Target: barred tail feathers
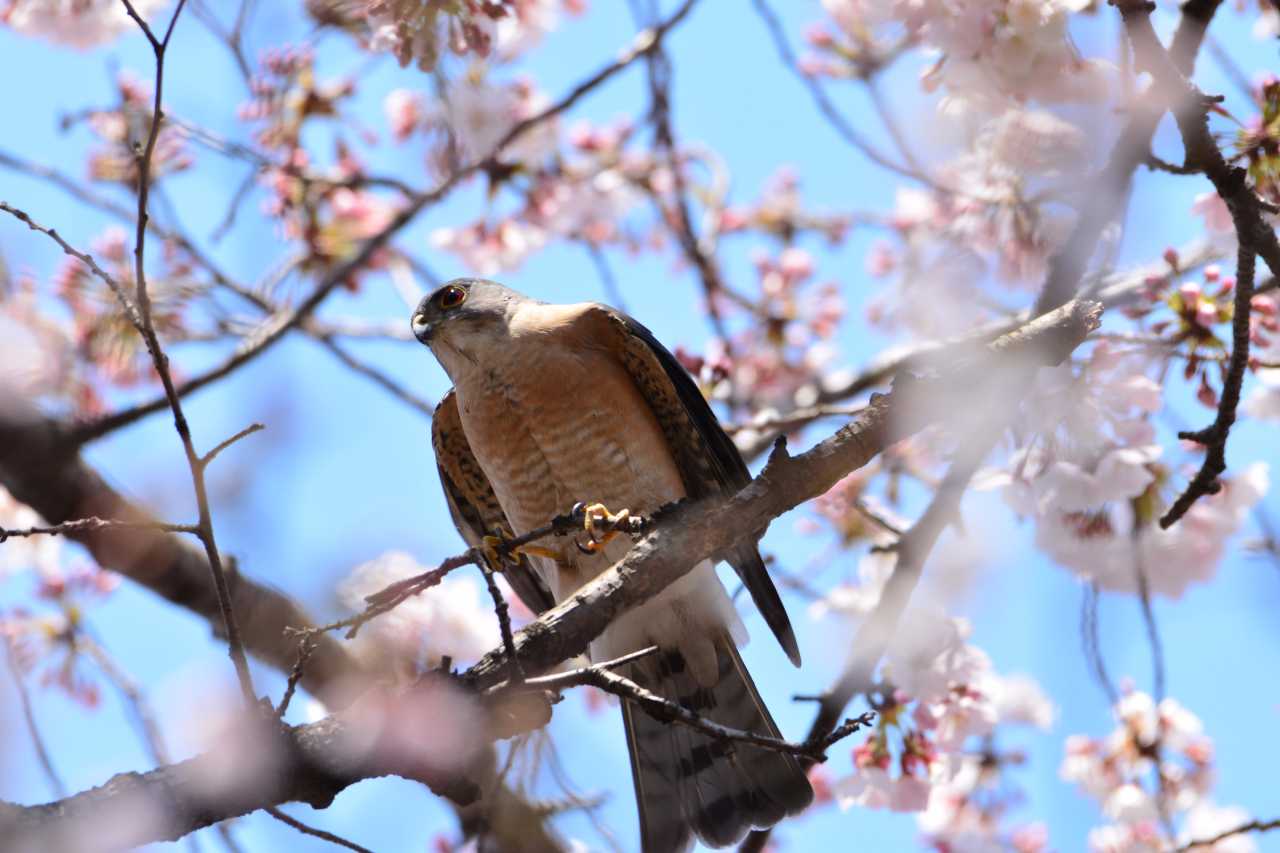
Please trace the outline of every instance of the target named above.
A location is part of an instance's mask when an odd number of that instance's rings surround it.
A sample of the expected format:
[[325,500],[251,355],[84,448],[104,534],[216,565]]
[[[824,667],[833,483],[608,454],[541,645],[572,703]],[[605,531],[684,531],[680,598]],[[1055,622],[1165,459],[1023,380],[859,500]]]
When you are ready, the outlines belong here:
[[[796,757],[739,742],[716,741],[684,725],[656,721],[624,700],[623,711],[640,818],[642,849],[647,853],[666,853],[688,850],[695,836],[711,847],[723,847],[739,841],[750,829],[771,826],[786,816],[799,813],[812,802],[813,792]],[[714,642],[719,674],[713,687],[699,687],[679,650],[664,650],[631,665],[631,677],[643,686],[703,716],[730,727],[778,737],[779,732],[757,692],[731,638],[723,634]]]

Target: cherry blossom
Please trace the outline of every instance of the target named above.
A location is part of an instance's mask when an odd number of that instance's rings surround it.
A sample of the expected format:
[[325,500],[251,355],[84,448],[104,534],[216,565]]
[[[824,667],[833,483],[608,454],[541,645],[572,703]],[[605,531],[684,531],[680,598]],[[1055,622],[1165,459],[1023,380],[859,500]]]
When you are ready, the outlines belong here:
[[465,0],[455,4],[424,3],[420,0],[369,0],[364,5],[363,13],[372,32],[370,48],[392,52],[402,66],[413,62],[423,71],[434,69],[443,55],[442,45],[455,55],[473,54],[482,57],[490,56],[509,61],[538,44],[543,36],[558,26],[561,11],[579,15],[586,7],[586,0]]
[[[152,122],[153,97],[150,85],[123,71],[117,76],[116,83],[121,102],[114,109],[90,111],[86,117],[87,124],[103,144],[95,148],[90,155],[88,166],[89,176],[95,180],[121,183],[132,188],[137,182],[137,150],[145,146]],[[174,125],[165,123],[158,134],[150,162],[152,177],[189,169],[193,160],[186,147],[186,132]]]
[[[0,7],[0,23],[5,24],[24,35],[42,38],[55,43],[81,49],[97,47],[135,29],[135,25],[128,16],[124,4],[116,0],[6,0],[6,4]],[[168,0],[134,0],[133,7],[146,19],[170,4]]]
[[[1244,823],[1248,819],[1242,809],[1218,809],[1208,800],[1214,781],[1212,742],[1205,736],[1200,719],[1172,698],[1157,703],[1147,694],[1129,689],[1113,708],[1117,726],[1106,738],[1097,739],[1075,734],[1067,738],[1065,757],[1060,770],[1062,779],[1078,784],[1083,792],[1099,801],[1104,814],[1116,823],[1093,830],[1090,834],[1090,848],[1095,851],[1170,851],[1174,846],[1161,827],[1163,816],[1184,817],[1179,842],[1211,836]],[[1219,850],[1253,850],[1252,842],[1246,838],[1234,838]],[[1158,786],[1146,781],[1154,770],[1163,780]]]
[[[59,537],[35,536],[8,539],[0,550],[0,580],[13,573],[21,571],[34,571],[42,576],[53,576],[59,573],[63,558],[62,541]],[[18,501],[4,488],[0,486],[0,529],[15,530],[44,525],[44,520],[33,510]]]
[[[498,629],[491,604],[470,578],[450,577],[373,620],[357,635],[356,652],[376,670],[392,677],[412,676],[436,666],[447,656],[459,662],[477,659],[499,641]],[[427,571],[405,552],[391,551],[356,567],[338,589],[339,598],[354,611],[364,610],[366,596],[377,592],[395,582]]]

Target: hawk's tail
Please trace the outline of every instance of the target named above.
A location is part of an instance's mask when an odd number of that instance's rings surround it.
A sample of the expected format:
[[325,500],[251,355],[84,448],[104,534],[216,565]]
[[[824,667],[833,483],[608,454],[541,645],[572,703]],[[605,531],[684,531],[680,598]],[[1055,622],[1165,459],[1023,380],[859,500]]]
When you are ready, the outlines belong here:
[[[716,741],[682,724],[656,721],[624,699],[622,705],[638,805],[644,853],[670,853],[689,849],[694,834],[710,847],[728,846],[740,840],[750,829],[771,826],[786,816],[797,814],[809,805],[814,794],[795,756],[739,742]],[[703,716],[728,727],[779,737],[779,731],[761,700],[731,638],[723,635],[716,643],[719,671],[717,683],[711,689],[699,687],[678,651],[664,650],[631,665],[631,675],[639,684]]]

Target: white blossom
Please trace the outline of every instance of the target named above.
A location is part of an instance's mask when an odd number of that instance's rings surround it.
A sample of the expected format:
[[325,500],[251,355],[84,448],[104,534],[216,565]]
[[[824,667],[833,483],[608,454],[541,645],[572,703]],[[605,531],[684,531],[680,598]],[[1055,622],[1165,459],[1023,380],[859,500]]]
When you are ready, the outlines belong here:
[[[6,16],[0,19],[21,34],[80,49],[89,49],[111,41],[127,31],[137,29],[137,24],[130,19],[123,3],[118,0],[11,0]],[[146,21],[168,4],[168,0],[134,0],[133,5],[138,14]]]

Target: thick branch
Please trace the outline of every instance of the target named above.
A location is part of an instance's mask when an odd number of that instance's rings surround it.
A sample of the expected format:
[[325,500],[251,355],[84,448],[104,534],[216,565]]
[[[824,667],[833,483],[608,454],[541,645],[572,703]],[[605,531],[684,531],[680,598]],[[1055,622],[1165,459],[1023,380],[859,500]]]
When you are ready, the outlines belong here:
[[[53,525],[97,516],[125,522],[136,529],[80,525],[64,532],[70,538],[84,545],[99,565],[117,571],[173,603],[206,618],[217,633],[221,632],[221,615],[209,578],[209,566],[204,550],[178,536],[155,529],[157,521],[110,486],[60,439],[60,425],[25,407],[21,400],[0,398],[0,484]],[[285,673],[289,671],[295,658],[295,646],[285,638],[285,628],[309,626],[311,622],[294,602],[279,592],[234,574],[229,580],[231,599],[248,651]],[[359,670],[337,641],[322,638],[302,681],[304,687],[336,708],[350,701],[342,684],[357,678]]]
[[[703,559],[723,553],[742,537],[763,531],[775,517],[826,491],[849,472],[862,466],[887,446],[938,420],[954,420],[957,413],[985,412],[995,401],[980,390],[998,394],[1011,374],[1029,364],[1057,364],[1097,326],[1102,308],[1096,302],[1074,301],[993,342],[980,357],[936,380],[901,378],[891,394],[875,396],[857,418],[807,452],[791,458],[779,444],[762,473],[736,495],[678,506],[654,517],[655,530],[637,543],[625,558],[515,635],[517,652],[527,672],[543,671],[587,649],[588,644],[620,613],[652,597]],[[463,676],[476,687],[491,687],[506,677],[506,655],[495,649]]]
[[101,786],[46,805],[23,807],[0,803],[0,831],[7,851],[28,851],[126,848],[158,840],[175,840],[195,830],[269,806],[296,801],[324,809],[343,788],[363,779],[393,774],[422,781],[444,796],[464,803],[475,800],[479,793],[474,784],[456,781],[452,774],[430,767],[376,743],[372,744],[368,725],[361,717],[350,720],[335,717],[298,727],[278,726],[271,716],[245,718],[225,735],[218,747],[192,759],[146,772],[117,774]]

